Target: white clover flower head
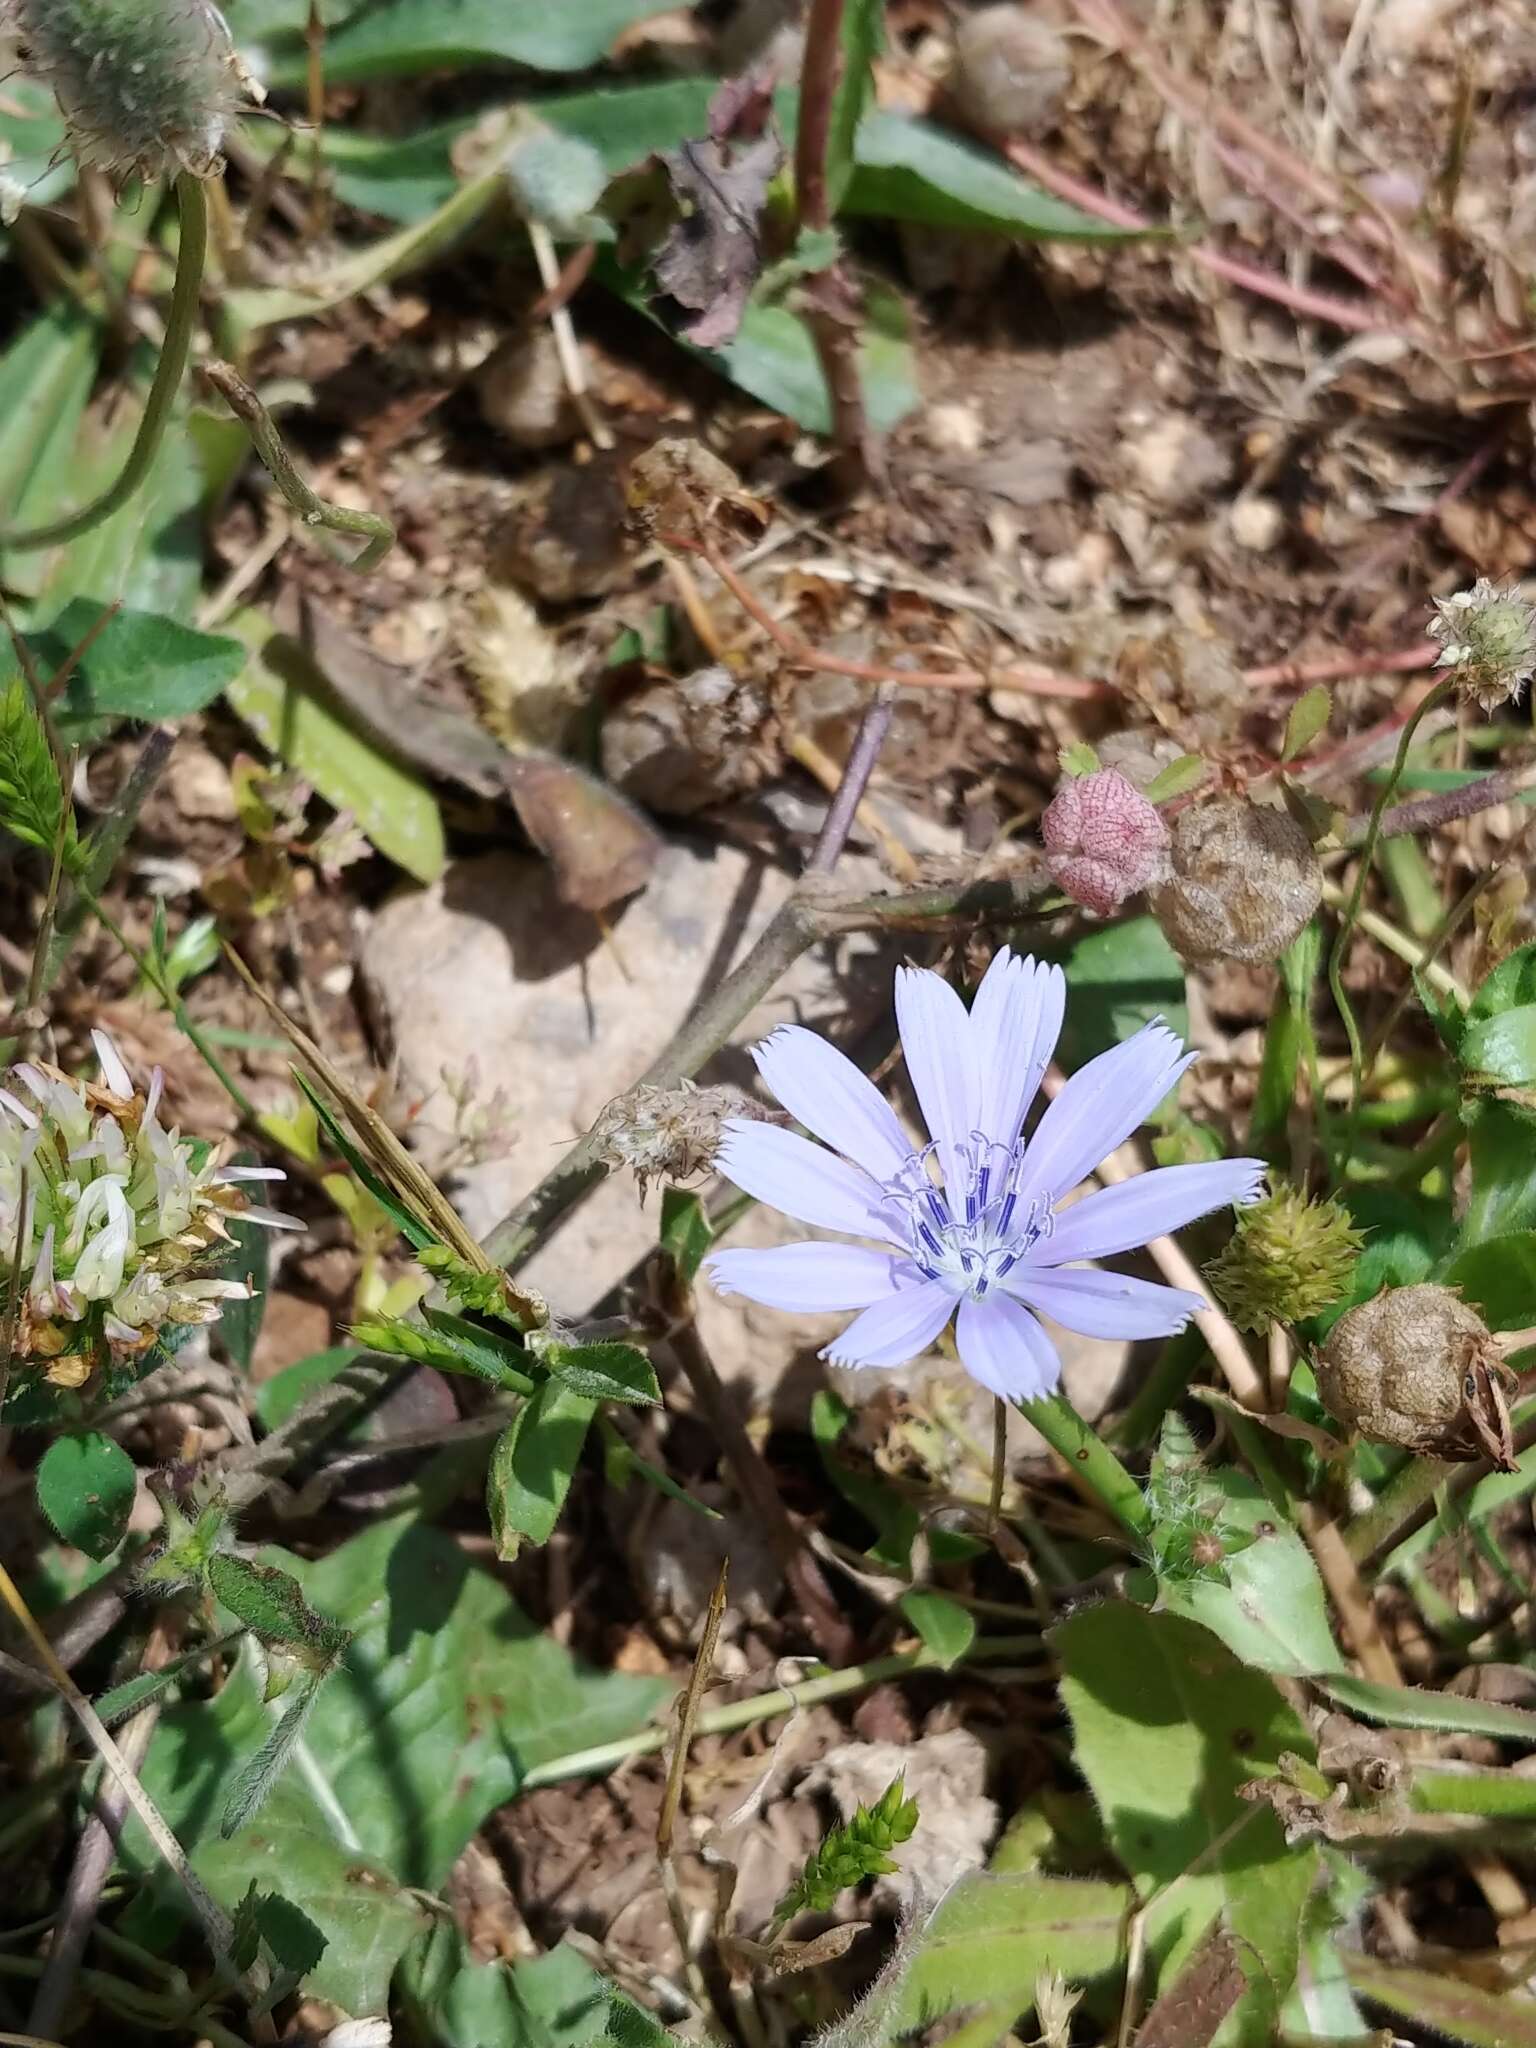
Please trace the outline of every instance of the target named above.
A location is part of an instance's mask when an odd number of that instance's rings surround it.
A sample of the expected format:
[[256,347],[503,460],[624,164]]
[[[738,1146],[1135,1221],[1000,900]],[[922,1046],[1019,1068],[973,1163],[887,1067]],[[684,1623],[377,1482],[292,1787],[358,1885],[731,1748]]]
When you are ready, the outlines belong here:
[[168,1325],[214,1322],[224,1301],[248,1296],[248,1283],[207,1272],[229,1238],[229,1219],[298,1228],[293,1220],[247,1202],[241,1182],[283,1179],[279,1169],[222,1167],[212,1149],[165,1128],[159,1118],[163,1078],[157,1068],[146,1092],[139,1091],[111,1039],[94,1031],[100,1079],[86,1083],[42,1062],[18,1064],[0,1089],[0,1235],[7,1247],[20,1246],[15,1352],[20,1363],[39,1365],[57,1385],[79,1385],[99,1366],[145,1352]]
[[1062,1363],[1038,1316],[1090,1337],[1114,1340],[1168,1336],[1206,1306],[1202,1296],[1085,1264],[1134,1249],[1211,1211],[1255,1199],[1265,1168],[1253,1158],[1159,1168],[1069,1203],[1067,1198],[1158,1106],[1196,1057],[1158,1020],[1085,1065],[1062,1088],[1027,1139],[1022,1128],[1060,1034],[1067,992],[1061,970],[1003,950],[994,959],[969,1008],[941,976],[924,970],[898,970],[894,1003],[907,1069],[930,1136],[915,1144],[877,1090],[849,1060],[809,1029],[786,1026],[757,1047],[753,1057],[770,1092],[821,1143],[761,1122],[729,1122],[717,1167],[743,1191],[805,1224],[866,1240],[861,1246],[809,1241],[765,1250],[726,1249],[707,1261],[716,1290],[792,1312],[860,1311],[822,1355],[841,1366],[887,1368],[903,1365],[930,1347],[953,1317],[961,1365],[988,1391],[1009,1401],[1040,1398],[1057,1388]]
[[1486,577],[1479,577],[1471,588],[1436,600],[1428,631],[1442,646],[1435,666],[1454,670],[1458,689],[1488,713],[1514,698],[1536,671],[1536,607],[1521,597],[1516,586],[1501,591]]

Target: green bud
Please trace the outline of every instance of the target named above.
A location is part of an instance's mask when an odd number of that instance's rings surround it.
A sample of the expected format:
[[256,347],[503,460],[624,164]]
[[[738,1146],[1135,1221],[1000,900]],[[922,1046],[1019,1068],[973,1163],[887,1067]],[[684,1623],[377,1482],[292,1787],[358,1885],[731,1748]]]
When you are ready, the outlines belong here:
[[216,169],[227,123],[248,85],[222,15],[211,0],[11,0],[11,15],[26,67],[52,89],[69,129],[72,149],[81,162],[100,166],[115,176],[152,179],[187,171],[204,177]]
[[1247,1330],[1263,1331],[1275,1324],[1293,1324],[1330,1308],[1347,1291],[1363,1240],[1343,1206],[1335,1200],[1313,1201],[1292,1187],[1283,1187],[1238,1212],[1235,1234],[1220,1256],[1205,1269],[1214,1290],[1233,1321]]

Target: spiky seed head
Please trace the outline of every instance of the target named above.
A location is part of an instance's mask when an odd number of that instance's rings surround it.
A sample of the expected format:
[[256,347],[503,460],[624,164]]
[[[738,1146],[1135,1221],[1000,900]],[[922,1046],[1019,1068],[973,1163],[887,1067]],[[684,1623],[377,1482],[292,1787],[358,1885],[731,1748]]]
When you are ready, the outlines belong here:
[[1284,1186],[1238,1212],[1235,1234],[1218,1258],[1205,1271],[1228,1314],[1244,1329],[1263,1332],[1275,1324],[1292,1324],[1330,1308],[1347,1290],[1363,1241],[1345,1208],[1335,1200],[1311,1200],[1295,1188]]

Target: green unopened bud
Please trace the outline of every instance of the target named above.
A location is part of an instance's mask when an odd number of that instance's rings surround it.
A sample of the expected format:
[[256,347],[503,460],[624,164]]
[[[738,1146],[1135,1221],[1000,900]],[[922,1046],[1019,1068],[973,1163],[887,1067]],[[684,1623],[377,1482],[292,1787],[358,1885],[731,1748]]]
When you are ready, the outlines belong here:
[[1263,1331],[1275,1324],[1292,1324],[1330,1308],[1347,1291],[1363,1240],[1345,1208],[1335,1200],[1312,1201],[1294,1188],[1283,1187],[1238,1212],[1235,1234],[1221,1255],[1205,1269],[1214,1290],[1233,1321],[1248,1330]]
[[250,86],[221,13],[211,0],[10,0],[10,14],[26,66],[55,93],[77,158],[121,178],[132,174],[151,179],[188,171],[203,177],[216,169],[228,120]]

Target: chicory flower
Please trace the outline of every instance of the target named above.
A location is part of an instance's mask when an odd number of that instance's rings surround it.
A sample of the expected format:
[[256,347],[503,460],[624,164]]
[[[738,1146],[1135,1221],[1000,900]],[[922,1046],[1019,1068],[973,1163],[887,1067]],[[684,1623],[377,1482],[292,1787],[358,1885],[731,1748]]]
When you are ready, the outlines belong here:
[[928,970],[898,969],[894,1002],[907,1070],[930,1135],[914,1144],[877,1088],[844,1056],[809,1029],[784,1026],[754,1050],[757,1067],[770,1092],[817,1140],[757,1122],[728,1122],[717,1168],[741,1190],[803,1223],[869,1241],[859,1245],[809,1241],[765,1250],[722,1249],[707,1264],[716,1290],[793,1312],[860,1311],[822,1355],[845,1367],[896,1367],[926,1351],[954,1318],[956,1347],[965,1370],[992,1394],[1015,1401],[1047,1396],[1059,1384],[1062,1363],[1038,1316],[1095,1339],[1137,1339],[1172,1334],[1206,1305],[1201,1295],[1084,1264],[1124,1253],[1216,1209],[1253,1200],[1262,1185],[1263,1162],[1249,1158],[1156,1169],[1068,1203],[1081,1182],[1150,1115],[1196,1058],[1159,1019],[1078,1070],[1049,1104],[1028,1139],[1022,1128],[1061,1033],[1066,991],[1061,970],[1002,950],[994,959],[969,1009],[944,979]]

